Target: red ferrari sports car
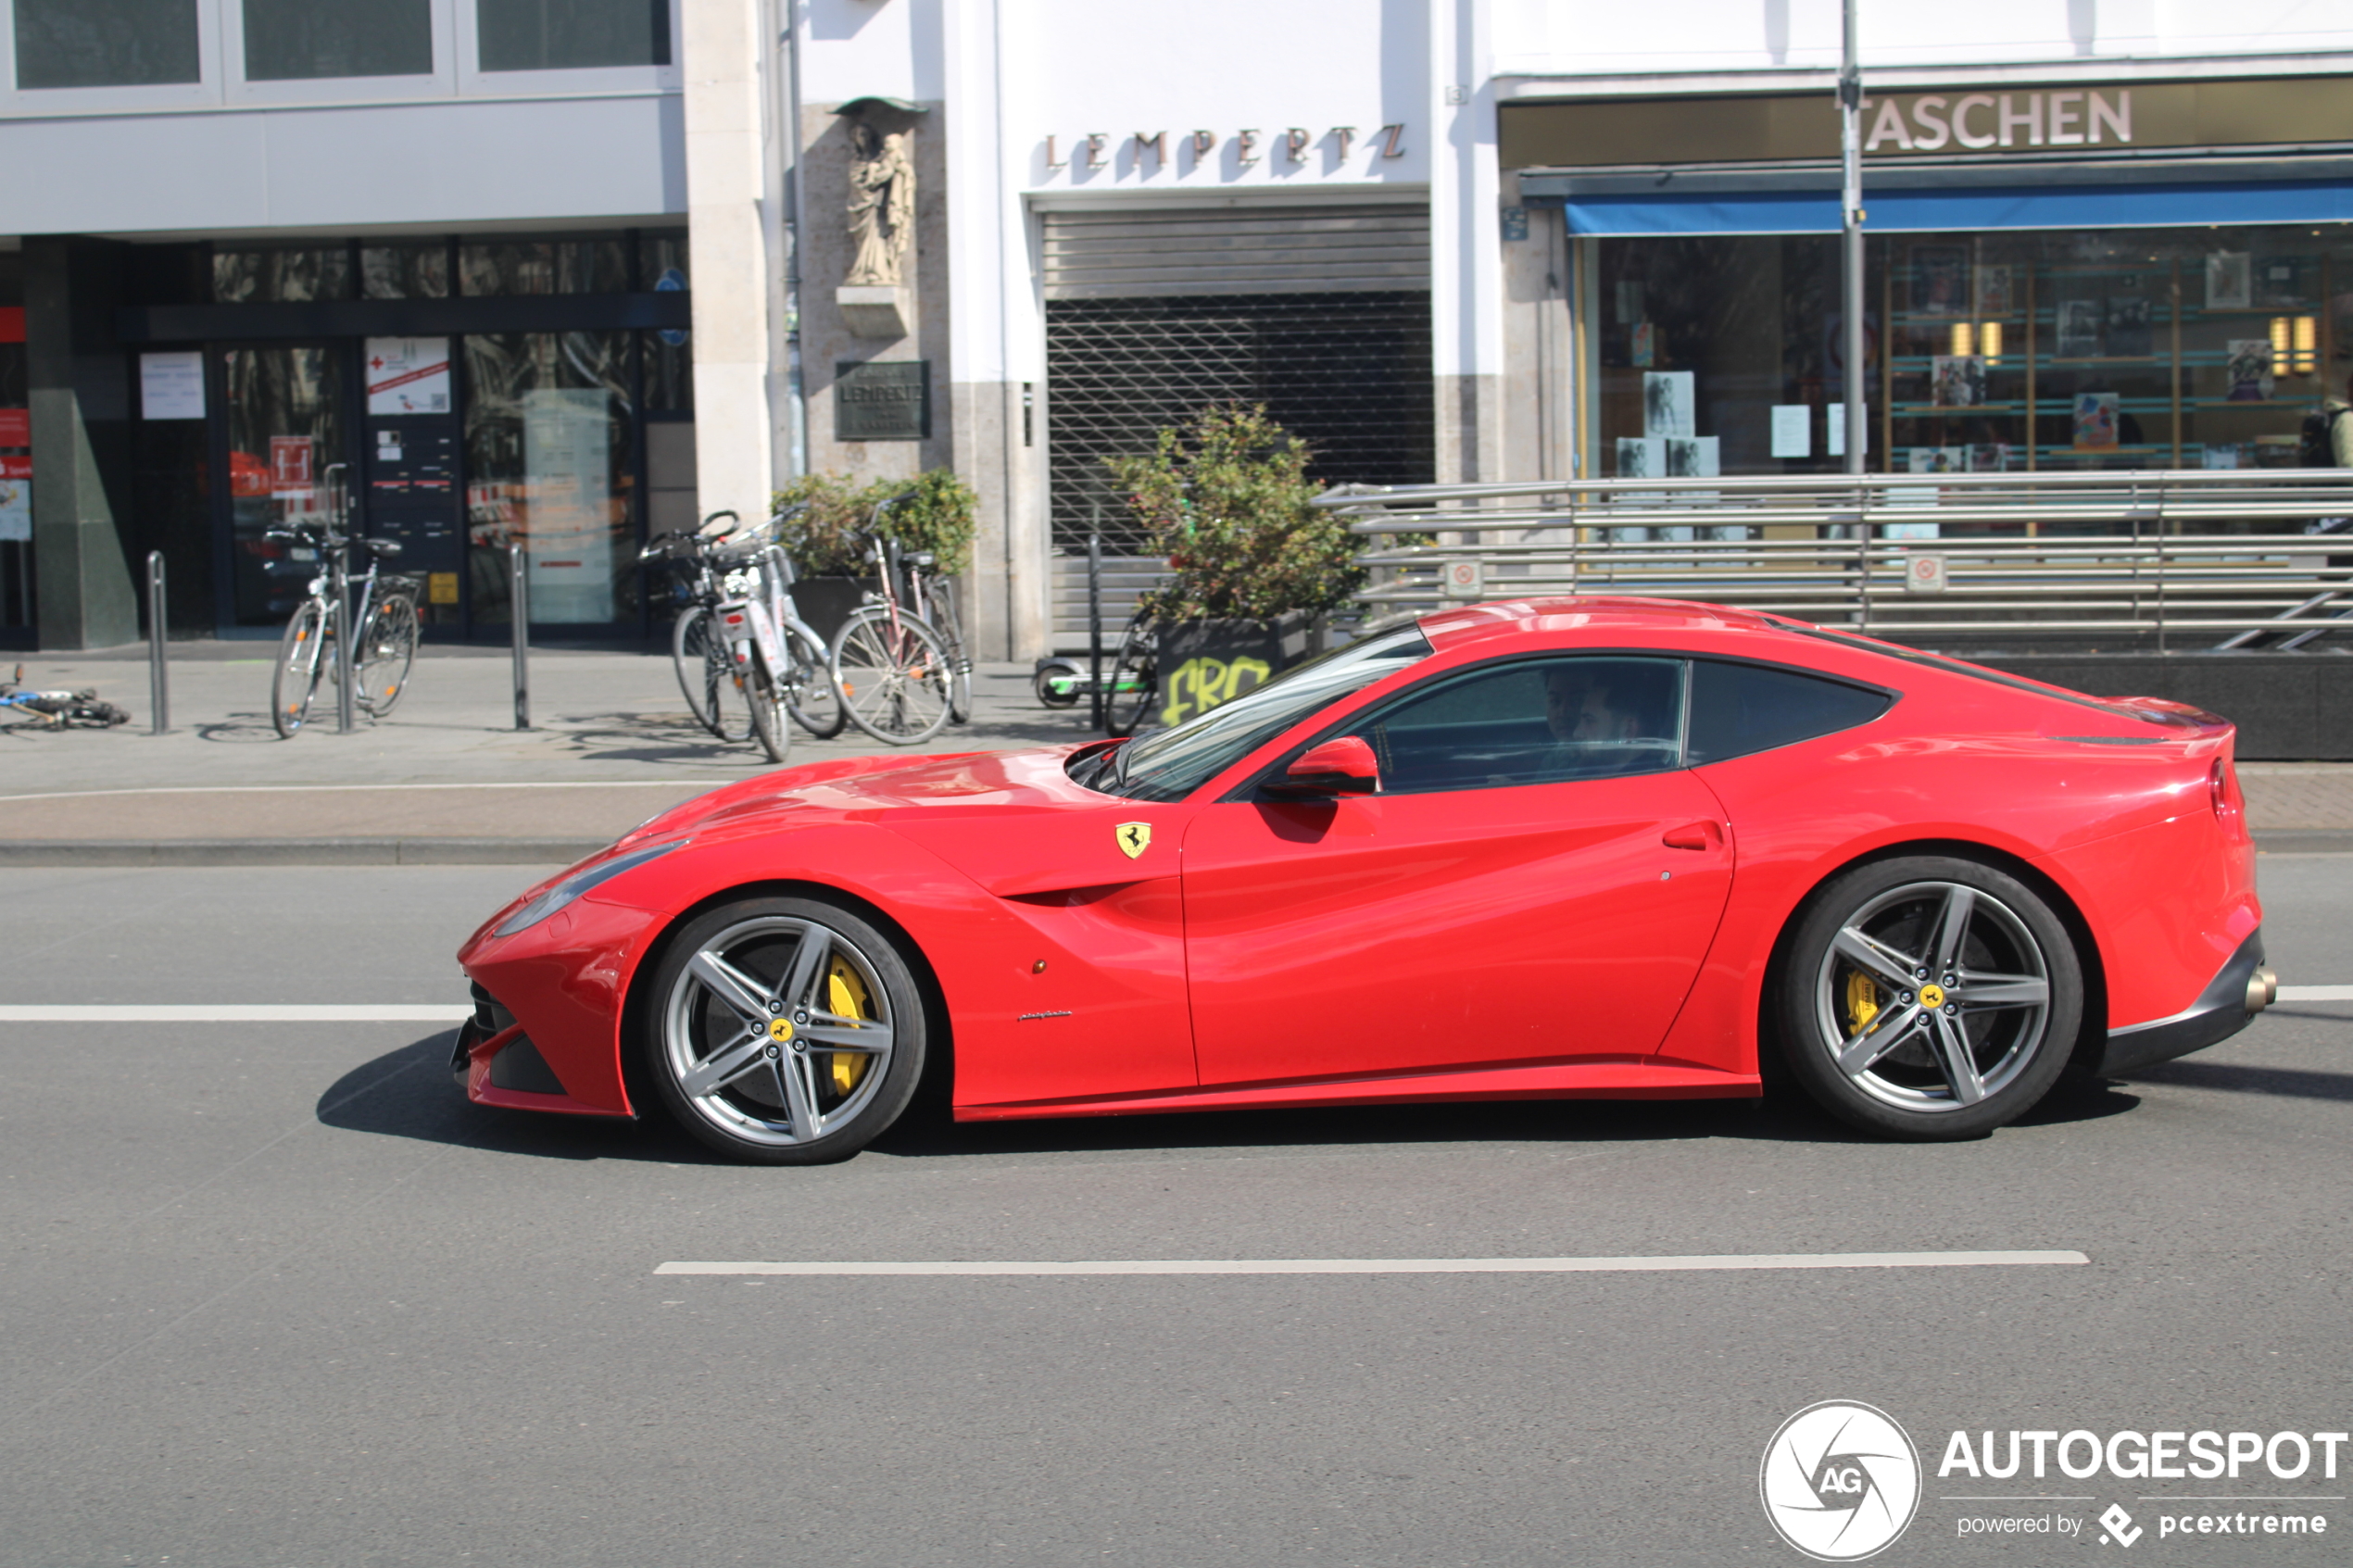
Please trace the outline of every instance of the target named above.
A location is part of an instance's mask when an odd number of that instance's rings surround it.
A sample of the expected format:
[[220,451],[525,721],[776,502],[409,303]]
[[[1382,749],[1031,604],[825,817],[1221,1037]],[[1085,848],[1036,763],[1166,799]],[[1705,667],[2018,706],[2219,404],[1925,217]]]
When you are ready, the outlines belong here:
[[1141,738],[1000,753],[825,761],[739,783],[672,809],[502,909],[459,952],[476,998],[452,1068],[483,1105],[626,1117],[653,1100],[706,1144],[750,1161],[810,1162],[849,1156],[892,1123],[929,1072],[963,1120],[1429,1100],[1755,1096],[1783,1073],[1836,1116],[1887,1136],[1939,1140],[1983,1135],[2031,1109],[2066,1071],[2112,1075],[2208,1046],[2238,1031],[2272,994],[2229,723],[2167,700],[2092,697],[1834,630],[1705,604],[1563,597],[1459,608],[1365,635],[1188,723]]

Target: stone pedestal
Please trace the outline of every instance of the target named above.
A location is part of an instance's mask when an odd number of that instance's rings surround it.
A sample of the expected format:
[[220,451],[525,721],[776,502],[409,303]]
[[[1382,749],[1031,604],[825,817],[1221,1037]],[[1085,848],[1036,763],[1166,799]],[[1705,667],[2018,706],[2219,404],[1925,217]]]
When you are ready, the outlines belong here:
[[909,335],[912,316],[909,289],[902,285],[843,285],[836,289],[836,304],[849,332],[858,338],[900,340]]

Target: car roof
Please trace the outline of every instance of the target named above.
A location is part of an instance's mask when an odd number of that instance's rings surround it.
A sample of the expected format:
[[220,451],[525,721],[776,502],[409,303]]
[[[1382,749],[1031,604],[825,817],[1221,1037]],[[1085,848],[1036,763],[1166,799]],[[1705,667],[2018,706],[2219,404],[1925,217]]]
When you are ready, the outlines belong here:
[[1496,638],[1569,631],[1710,632],[1715,631],[1770,632],[1782,630],[1780,622],[1755,612],[1696,602],[1628,596],[1572,596],[1482,603],[1438,612],[1421,619],[1418,624],[1434,647],[1443,651]]

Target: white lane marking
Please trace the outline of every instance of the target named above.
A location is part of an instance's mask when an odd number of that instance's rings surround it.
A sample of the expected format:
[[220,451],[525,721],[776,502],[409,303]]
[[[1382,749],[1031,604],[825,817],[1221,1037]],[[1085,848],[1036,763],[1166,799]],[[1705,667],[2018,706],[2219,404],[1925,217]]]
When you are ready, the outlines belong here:
[[1555,1273],[1602,1272],[1684,1272],[2088,1264],[2088,1257],[2074,1250],[1993,1250],[1982,1251],[1546,1258],[1225,1260],[1172,1260],[1038,1261],[665,1261],[653,1272],[661,1275],[991,1275],[1355,1274],[1423,1273]]
[[455,1022],[472,1014],[472,1007],[460,1003],[417,1005],[357,1004],[131,1005],[0,1005],[0,1022],[111,1023],[116,1022]]
[[2279,1001],[2341,1001],[2353,1000],[2353,985],[2283,985],[2278,988],[2275,999]]
[[255,786],[159,786],[101,790],[53,792],[0,796],[0,803],[56,799],[135,796],[206,794],[374,792],[458,790],[536,790],[575,788],[695,787],[716,789],[730,781],[700,779],[672,781],[647,780],[378,784],[302,784]]

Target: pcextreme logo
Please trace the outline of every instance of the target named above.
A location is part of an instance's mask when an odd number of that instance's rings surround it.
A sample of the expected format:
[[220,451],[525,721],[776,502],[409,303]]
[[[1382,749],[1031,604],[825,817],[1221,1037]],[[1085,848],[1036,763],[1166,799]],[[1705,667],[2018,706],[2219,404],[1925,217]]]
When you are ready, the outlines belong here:
[[1759,1472],[1760,1496],[1768,1520],[1789,1546],[1816,1561],[1843,1562],[1869,1558],[1895,1541],[1911,1523],[1919,1503],[1922,1468],[1917,1449],[1900,1425],[1883,1412],[1869,1405],[1833,1400],[1811,1405],[1787,1419],[1767,1446]]

